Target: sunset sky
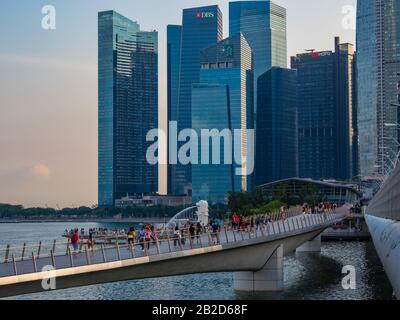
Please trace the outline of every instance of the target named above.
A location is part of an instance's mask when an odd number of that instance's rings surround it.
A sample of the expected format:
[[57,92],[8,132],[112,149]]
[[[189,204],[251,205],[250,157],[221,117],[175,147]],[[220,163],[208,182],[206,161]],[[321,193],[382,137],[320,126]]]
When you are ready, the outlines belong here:
[[[166,126],[166,40],[165,33],[167,24],[180,24],[182,9],[196,6],[218,4],[223,11],[225,35],[228,36],[228,1],[158,0],[49,0],[43,1],[1,0],[0,16],[0,203],[22,204],[26,206],[43,206],[56,207],[92,205],[97,203],[97,12],[112,9],[138,22],[143,30],[155,30],[159,31],[160,97],[160,126]],[[313,48],[317,50],[333,50],[334,36],[340,36],[342,42],[355,42],[355,29],[344,29],[342,22],[345,16],[342,11],[345,6],[355,6],[357,0],[276,0],[275,2],[287,8],[288,18],[288,56]],[[43,30],[41,26],[42,15],[41,10],[44,5],[53,5],[56,9],[56,30]],[[161,169],[161,191],[165,190],[166,182]]]

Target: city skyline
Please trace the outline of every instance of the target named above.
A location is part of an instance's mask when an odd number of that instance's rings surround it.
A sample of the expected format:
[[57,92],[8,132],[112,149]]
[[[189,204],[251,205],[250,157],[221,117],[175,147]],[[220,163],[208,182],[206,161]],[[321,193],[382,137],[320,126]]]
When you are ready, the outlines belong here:
[[[166,24],[180,24],[181,9],[202,5],[219,4],[224,15],[224,39],[227,35],[228,1],[205,1],[200,3],[192,1],[174,1],[174,6],[169,5],[168,9],[172,16],[164,17],[157,23],[152,20],[150,6],[156,2],[151,0],[146,6],[140,6],[140,13],[135,14],[135,5],[118,2],[100,1],[93,5],[72,3],[69,7],[59,1],[53,2],[57,10],[57,29],[53,31],[40,30],[41,2],[27,3],[27,12],[38,12],[37,17],[18,13],[18,5],[10,3],[6,5],[11,13],[2,20],[5,24],[16,25],[14,31],[7,35],[5,29],[0,34],[8,46],[0,52],[0,65],[4,71],[1,80],[2,89],[1,97],[2,113],[8,115],[1,118],[1,132],[0,147],[4,155],[0,161],[0,202],[23,204],[27,206],[54,206],[89,205],[97,203],[97,68],[95,58],[97,50],[96,35],[97,26],[96,19],[98,11],[114,9],[130,19],[139,22],[144,30],[157,30],[160,34],[159,44],[160,52],[160,96],[161,122],[165,121],[166,101]],[[287,8],[288,16],[288,57],[312,47],[318,50],[330,50],[332,36],[339,35],[344,42],[354,42],[354,30],[346,30],[342,28],[343,5],[355,5],[354,1],[329,1],[322,3],[315,1],[302,1],[303,9],[298,2],[277,0],[276,3]],[[25,44],[12,40],[28,30],[33,34]],[[330,28],[322,35],[317,25],[324,22],[327,28],[326,18],[330,18]],[[310,8],[320,8],[324,15]],[[80,35],[75,31],[80,28],[84,31]],[[299,31],[302,25],[307,32]],[[85,15],[90,17],[88,26]],[[163,2],[160,10],[167,7]],[[314,19],[306,19],[312,14]],[[70,18],[73,13],[77,19]]]

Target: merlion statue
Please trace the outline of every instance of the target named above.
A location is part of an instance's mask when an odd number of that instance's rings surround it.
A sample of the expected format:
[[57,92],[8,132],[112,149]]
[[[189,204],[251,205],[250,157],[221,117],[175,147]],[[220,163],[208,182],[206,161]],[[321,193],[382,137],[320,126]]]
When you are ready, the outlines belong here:
[[200,201],[195,205],[197,206],[197,210],[198,222],[199,222],[204,226],[208,225],[209,221],[209,217],[208,202],[203,200],[201,201]]

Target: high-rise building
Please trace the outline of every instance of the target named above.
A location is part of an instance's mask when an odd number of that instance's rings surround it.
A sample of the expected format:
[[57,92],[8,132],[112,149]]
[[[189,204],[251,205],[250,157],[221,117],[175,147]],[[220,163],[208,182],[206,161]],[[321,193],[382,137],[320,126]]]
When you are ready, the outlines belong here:
[[156,31],[148,32],[140,31],[140,25],[112,10],[98,13],[98,126],[99,145],[98,156],[98,189],[99,205],[115,205],[115,200],[128,195],[158,192],[158,167],[149,164],[146,159],[146,152],[148,145],[146,141],[146,135],[149,130],[158,127],[158,35]]
[[377,174],[384,174],[392,168],[392,163],[398,152],[399,129],[397,125],[400,121],[400,109],[398,105],[400,101],[400,46],[400,2],[393,0],[366,0],[357,2],[357,85],[358,107],[358,117],[360,156],[360,170],[362,176],[373,176]]
[[356,100],[354,96],[355,81],[354,72],[354,46],[350,44],[339,44],[339,38],[335,38],[335,52],[329,51],[300,54],[292,58],[292,68],[298,71],[298,115],[299,159],[299,174],[302,178],[325,179],[337,179],[344,180],[351,179],[358,175],[357,146],[357,135]]
[[[176,114],[178,122],[177,132],[193,127],[191,121],[192,117],[191,113],[192,105],[191,101],[192,97],[192,83],[199,83],[200,71],[200,51],[210,46],[214,45],[223,38],[223,26],[222,13],[217,5],[185,9],[183,11],[181,42],[179,73],[179,86],[177,107],[177,111],[171,111],[171,114]],[[191,186],[191,165],[182,165],[179,161],[172,172],[171,181],[172,194],[190,194]],[[179,142],[178,147],[179,149],[185,142]]]
[[[168,117],[168,122],[173,121],[178,121],[178,106],[179,84],[180,70],[181,48],[182,26],[176,25],[167,25],[167,71]],[[175,188],[174,184],[176,181],[174,178],[176,174],[176,165],[172,164],[169,164],[167,170],[167,190],[168,194],[173,194]],[[168,146],[168,160],[170,149]]]
[[297,100],[297,71],[278,67],[274,67],[259,77],[258,82],[258,100],[256,127],[257,127],[256,136],[256,166],[255,175],[256,185],[260,185],[284,179],[298,177],[298,157]]
[[235,1],[229,3],[229,32],[231,37],[240,32],[242,32],[249,44],[252,50],[254,59],[254,91],[255,107],[257,107],[257,83],[258,77],[274,66],[287,68],[287,42],[286,9],[276,4],[269,0],[263,1]]
[[[200,83],[192,85],[192,126],[202,140],[198,152],[201,163],[192,166],[192,173],[193,201],[207,200],[211,203],[225,203],[229,192],[250,191],[252,183],[252,168],[248,167],[254,162],[254,145],[251,141],[252,137],[247,135],[247,129],[254,129],[253,108],[253,74],[251,49],[243,35],[239,33],[234,36],[221,41],[217,44],[202,51],[200,59],[201,68],[200,75]],[[201,137],[201,129],[215,130],[219,132],[216,139],[207,139],[210,145],[204,145],[204,133]],[[203,159],[204,150],[209,152],[208,159]],[[247,163],[238,163],[247,158]],[[234,139],[230,146],[229,139]]]

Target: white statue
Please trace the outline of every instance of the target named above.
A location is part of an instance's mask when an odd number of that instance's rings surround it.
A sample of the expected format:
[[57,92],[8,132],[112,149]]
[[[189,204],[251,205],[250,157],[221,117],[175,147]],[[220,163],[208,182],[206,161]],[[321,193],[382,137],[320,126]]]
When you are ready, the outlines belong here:
[[209,221],[209,217],[208,202],[203,200],[201,201],[200,201],[195,205],[197,206],[197,210],[198,222],[199,222],[204,226],[208,225]]

